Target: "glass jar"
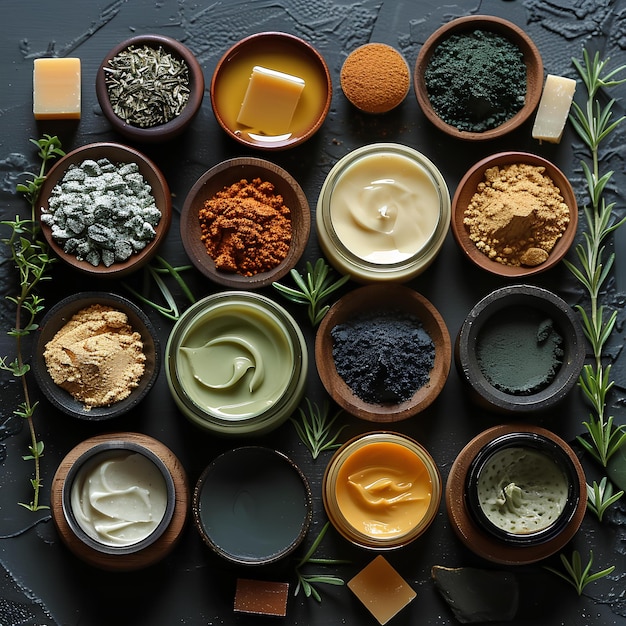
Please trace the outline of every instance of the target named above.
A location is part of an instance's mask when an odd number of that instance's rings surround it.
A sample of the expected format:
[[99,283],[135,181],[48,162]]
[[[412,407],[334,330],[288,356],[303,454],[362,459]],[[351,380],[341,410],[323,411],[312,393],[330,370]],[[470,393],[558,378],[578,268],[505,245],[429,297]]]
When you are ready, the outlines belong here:
[[423,534],[432,523],[438,511],[442,493],[440,473],[432,457],[422,445],[404,434],[381,431],[359,436],[347,442],[336,451],[325,471],[322,490],[324,507],[330,521],[342,536],[354,544],[367,549],[386,550],[405,546]]
[[265,296],[248,292],[230,291],[213,294],[199,301],[185,311],[173,328],[166,345],[166,375],[169,388],[178,407],[188,419],[197,425],[216,434],[229,436],[267,433],[280,425],[293,413],[303,396],[308,366],[308,354],[305,340],[296,322],[286,310]]
[[320,246],[331,264],[342,274],[350,274],[355,281],[363,283],[382,281],[406,282],[426,270],[440,251],[450,226],[451,212],[450,195],[444,178],[435,165],[421,153],[407,146],[391,143],[378,143],[361,147],[349,153],[337,162],[324,181],[317,204],[316,221]]

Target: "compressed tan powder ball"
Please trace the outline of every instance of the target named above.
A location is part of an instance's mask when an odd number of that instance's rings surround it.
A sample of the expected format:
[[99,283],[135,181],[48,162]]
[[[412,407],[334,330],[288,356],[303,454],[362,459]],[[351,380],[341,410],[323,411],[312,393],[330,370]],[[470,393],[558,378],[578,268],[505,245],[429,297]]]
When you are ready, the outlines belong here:
[[370,113],[385,113],[396,107],[406,98],[410,85],[410,71],[407,63],[403,56],[395,49],[387,44],[377,43],[363,45],[351,52],[345,60],[341,70],[340,79],[342,89],[347,99],[355,106],[361,110]]

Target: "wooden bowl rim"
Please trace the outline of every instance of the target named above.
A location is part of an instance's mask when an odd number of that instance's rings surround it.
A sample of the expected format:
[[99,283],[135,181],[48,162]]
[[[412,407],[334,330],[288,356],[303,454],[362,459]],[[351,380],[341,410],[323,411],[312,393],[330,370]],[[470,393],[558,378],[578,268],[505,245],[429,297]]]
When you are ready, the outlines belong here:
[[[456,189],[452,202],[452,214],[451,227],[453,235],[464,256],[477,266],[497,276],[514,279],[526,278],[549,270],[557,265],[568,252],[575,238],[578,224],[578,207],[575,193],[567,177],[555,164],[544,158],[532,153],[517,151],[505,151],[488,156],[475,163],[463,176]],[[491,259],[477,248],[475,243],[470,238],[463,221],[466,203],[463,201],[472,197],[478,183],[483,180],[484,173],[489,167],[509,165],[518,163],[524,163],[545,168],[545,172],[559,189],[564,200],[569,208],[570,220],[563,235],[558,239],[547,260],[538,266],[530,267],[508,266]],[[471,184],[472,192],[468,190]]]
[[[183,247],[195,267],[204,275],[216,283],[228,287],[247,289],[254,289],[264,287],[284,277],[296,264],[304,252],[310,234],[311,218],[309,203],[303,190],[295,178],[280,166],[268,160],[256,157],[237,157],[222,161],[211,168],[199,177],[187,195],[181,212],[180,225]],[[244,178],[253,178],[245,173],[250,170],[261,172],[265,179],[274,184],[275,191],[283,196],[285,203],[291,210],[292,230],[292,240],[286,257],[280,264],[268,271],[259,273],[249,277],[216,269],[214,261],[208,254],[204,245],[200,239],[200,229],[197,217],[198,203],[211,197],[212,193],[202,194],[207,187],[215,187],[214,193]],[[295,202],[289,203],[285,192],[279,189],[279,184],[290,190]]]
[[[413,82],[415,93],[422,112],[436,128],[453,137],[470,141],[483,141],[495,139],[507,134],[520,126],[532,115],[539,103],[543,87],[543,62],[539,50],[527,33],[517,25],[505,19],[488,15],[475,15],[456,18],[443,25],[428,37],[419,51],[414,69]],[[473,132],[461,130],[443,121],[433,109],[428,98],[424,75],[428,63],[437,45],[447,37],[455,33],[480,28],[499,33],[518,45],[523,54],[527,69],[527,91],[524,107],[510,118],[495,128],[482,132]]]
[[42,186],[37,207],[37,217],[39,222],[44,208],[48,207],[48,199],[52,190],[61,179],[70,165],[82,163],[86,159],[108,158],[112,163],[136,163],[145,179],[151,187],[156,206],[161,210],[161,218],[156,228],[156,236],[146,247],[123,262],[117,262],[108,267],[101,264],[95,267],[86,261],[79,261],[74,255],[65,253],[62,248],[54,240],[49,226],[41,224],[42,233],[53,252],[69,266],[84,274],[97,276],[103,278],[119,278],[133,272],[145,264],[154,256],[169,230],[172,218],[172,202],[169,186],[164,176],[156,164],[148,157],[137,149],[116,142],[97,142],[81,146],[68,153],[53,165],[46,177]]
[[[338,300],[323,318],[317,331],[315,341],[315,357],[320,378],[328,393],[338,405],[349,413],[359,418],[375,422],[394,422],[403,420],[413,416],[429,407],[440,394],[447,380],[451,364],[452,352],[450,335],[444,319],[434,305],[424,296],[408,286],[396,283],[390,284],[373,284],[360,287],[350,292]],[[369,308],[376,311],[385,310],[402,310],[411,313],[419,318],[435,345],[435,363],[431,373],[429,382],[418,390],[410,400],[392,405],[378,405],[365,402],[356,396],[337,372],[332,354],[332,339],[330,333],[333,327],[345,321],[356,312],[364,311],[363,303],[373,303]]]

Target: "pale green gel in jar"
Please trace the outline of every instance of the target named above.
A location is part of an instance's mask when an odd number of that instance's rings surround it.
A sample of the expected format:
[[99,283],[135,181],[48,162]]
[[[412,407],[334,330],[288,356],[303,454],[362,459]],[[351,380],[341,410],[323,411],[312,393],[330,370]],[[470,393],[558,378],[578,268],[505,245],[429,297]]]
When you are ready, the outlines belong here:
[[224,435],[263,433],[279,426],[296,408],[302,397],[307,370],[308,360],[305,341],[296,323],[284,309],[266,297],[246,292],[223,292],[208,297],[197,303],[185,312],[173,329],[166,348],[168,385],[178,406],[189,419],[202,427]]

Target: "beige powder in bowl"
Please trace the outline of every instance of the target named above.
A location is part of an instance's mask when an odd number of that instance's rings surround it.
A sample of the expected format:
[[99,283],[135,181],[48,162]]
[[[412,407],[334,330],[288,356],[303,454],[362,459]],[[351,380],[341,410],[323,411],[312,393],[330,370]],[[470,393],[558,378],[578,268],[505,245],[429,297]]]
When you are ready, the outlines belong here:
[[49,374],[55,383],[67,391],[87,408],[111,405],[127,397],[138,384],[145,370],[145,357],[141,335],[132,328],[125,313],[110,307],[96,304],[77,312],[56,334],[46,345],[44,357]]
[[403,56],[393,47],[382,43],[369,43],[361,46],[352,51],[345,60],[340,73],[340,83],[345,96],[357,108],[368,113],[384,113],[390,111],[401,103],[408,93],[410,85],[410,71],[407,63]]

